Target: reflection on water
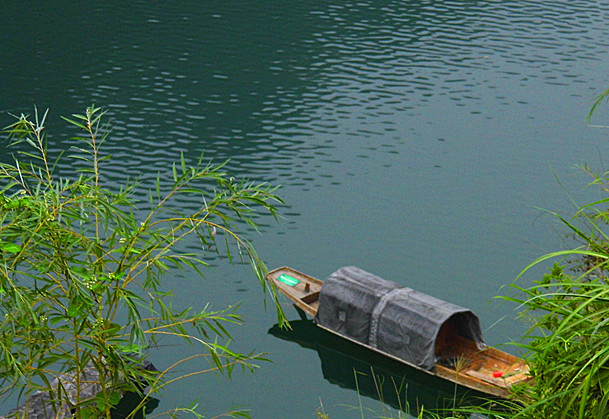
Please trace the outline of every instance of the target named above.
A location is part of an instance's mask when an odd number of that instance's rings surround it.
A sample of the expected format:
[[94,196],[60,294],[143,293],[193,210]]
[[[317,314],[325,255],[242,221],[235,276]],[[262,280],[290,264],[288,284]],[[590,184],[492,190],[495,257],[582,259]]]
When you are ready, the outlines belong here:
[[[143,200],[158,174],[169,182],[172,164],[182,151],[190,164],[202,154],[218,162],[231,158],[229,168],[240,176],[282,185],[281,195],[288,201],[280,225],[261,217],[263,235],[248,234],[270,266],[289,264],[315,274],[333,271],[336,266],[356,264],[403,284],[475,310],[485,325],[493,325],[485,334],[492,344],[515,339],[523,329],[512,321],[511,308],[491,306],[487,302],[537,255],[557,248],[557,234],[538,218],[537,206],[567,211],[554,172],[570,192],[582,186],[569,169],[578,160],[594,164],[606,144],[606,133],[588,128],[583,121],[594,96],[609,84],[605,67],[609,42],[609,3],[598,1],[433,1],[429,0],[268,2],[260,0],[242,2],[178,0],[163,4],[144,0],[119,3],[103,0],[68,8],[51,3],[7,1],[0,16],[0,127],[10,122],[7,113],[31,112],[33,103],[40,109],[50,108],[48,141],[54,155],[70,146],[69,138],[76,133],[57,117],[81,111],[92,103],[109,109],[113,132],[104,149],[115,158],[105,169],[111,186],[137,176],[147,183],[139,192]],[[237,342],[253,342],[278,359],[264,393],[246,380],[232,382],[226,392],[234,396],[234,404],[254,405],[254,417],[286,417],[275,403],[259,403],[280,386],[278,377],[298,376],[298,364],[279,368],[280,358],[259,303],[247,312],[248,326],[235,335]],[[227,276],[224,260],[208,258],[225,283],[176,283],[176,294],[195,304],[212,301],[218,304],[260,300],[260,292],[243,271]],[[345,393],[316,381],[320,376],[311,373],[302,393],[302,409],[312,409],[321,394],[344,402]],[[217,406],[220,411],[231,400],[203,394],[201,404]],[[192,399],[187,385],[171,391],[170,400]],[[169,365],[179,351],[159,355]],[[60,170],[69,171],[73,165],[66,160]],[[184,207],[201,203],[184,201],[177,204]],[[201,251],[188,243],[187,250]],[[9,157],[3,148],[0,159]]]
[[345,340],[318,327],[310,320],[296,320],[290,322],[291,330],[282,329],[276,324],[267,333],[284,340],[298,343],[301,347],[317,351],[324,379],[334,385],[356,391],[359,395],[371,398],[384,404],[416,416],[421,406],[431,410],[440,410],[458,407],[455,403],[472,405],[480,394],[451,384],[423,372],[382,356]]

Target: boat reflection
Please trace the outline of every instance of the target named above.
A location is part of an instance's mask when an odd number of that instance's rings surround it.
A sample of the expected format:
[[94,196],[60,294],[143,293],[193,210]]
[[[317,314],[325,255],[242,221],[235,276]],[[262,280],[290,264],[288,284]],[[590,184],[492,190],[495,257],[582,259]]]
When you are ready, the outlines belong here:
[[294,342],[305,348],[317,350],[321,363],[323,376],[327,381],[340,387],[357,391],[360,395],[380,401],[386,405],[415,415],[424,406],[426,411],[432,410],[438,412],[449,410],[460,405],[470,405],[478,403],[484,395],[448,382],[376,353],[339,337],[316,326],[311,319],[289,321],[293,330],[284,330],[275,324],[267,333],[284,340]]

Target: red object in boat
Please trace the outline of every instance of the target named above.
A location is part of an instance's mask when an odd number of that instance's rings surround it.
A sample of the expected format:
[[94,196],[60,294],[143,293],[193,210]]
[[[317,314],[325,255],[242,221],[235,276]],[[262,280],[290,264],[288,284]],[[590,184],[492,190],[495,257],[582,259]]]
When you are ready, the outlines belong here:
[[492,373],[493,377],[498,378],[502,376],[503,374],[503,372],[501,371],[496,371]]

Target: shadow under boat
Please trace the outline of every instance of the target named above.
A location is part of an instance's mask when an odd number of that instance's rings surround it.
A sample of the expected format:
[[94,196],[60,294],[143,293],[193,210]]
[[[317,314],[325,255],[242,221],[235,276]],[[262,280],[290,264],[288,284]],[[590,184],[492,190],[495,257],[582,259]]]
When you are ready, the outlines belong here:
[[283,329],[276,325],[269,329],[268,333],[283,340],[294,342],[302,347],[317,351],[321,362],[323,377],[329,382],[340,387],[356,391],[361,395],[381,402],[396,409],[415,414],[424,406],[426,410],[433,410],[439,412],[461,406],[478,404],[493,397],[454,384],[384,356],[340,337],[318,327],[301,312],[301,319],[290,321],[291,330]]

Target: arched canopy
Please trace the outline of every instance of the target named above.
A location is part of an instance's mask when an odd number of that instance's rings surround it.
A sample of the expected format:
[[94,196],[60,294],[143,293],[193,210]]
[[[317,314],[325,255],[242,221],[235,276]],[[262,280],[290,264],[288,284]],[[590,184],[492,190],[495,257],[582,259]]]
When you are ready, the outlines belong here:
[[436,339],[444,323],[451,323],[454,333],[472,341],[480,348],[485,347],[478,317],[469,310],[383,279],[356,267],[342,267],[324,281],[320,294],[318,311],[315,320],[318,324],[339,334],[401,359],[411,364],[431,371],[435,364]]

